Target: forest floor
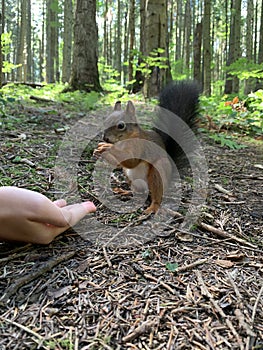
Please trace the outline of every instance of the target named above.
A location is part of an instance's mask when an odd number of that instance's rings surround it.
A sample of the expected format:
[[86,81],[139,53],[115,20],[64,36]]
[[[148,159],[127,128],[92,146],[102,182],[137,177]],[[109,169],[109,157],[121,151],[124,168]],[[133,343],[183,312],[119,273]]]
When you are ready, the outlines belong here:
[[[79,226],[59,236],[48,246],[0,242],[0,350],[47,349],[156,349],[247,349],[263,349],[263,185],[263,146],[258,142],[239,150],[232,150],[218,146],[203,137],[202,144],[208,167],[209,180],[207,197],[199,218],[188,233],[181,229],[190,195],[192,182],[187,178],[182,182],[182,205],[165,223],[156,222],[152,217],[143,217],[141,211],[117,214],[101,204],[92,179],[96,162],[91,155],[98,141],[91,137],[86,148],[81,148],[80,154],[76,149],[77,137],[74,142],[63,139],[66,130],[72,130],[82,120],[82,130],[96,130],[99,124],[98,112],[90,113],[87,120],[84,114],[70,111],[69,106],[36,102],[36,106],[23,104],[10,107],[4,121],[4,127],[0,131],[0,185],[13,185],[38,191],[52,198],[62,196],[70,201],[80,199],[93,199],[99,210],[82,221]],[[78,164],[65,171],[64,162],[70,160]],[[76,179],[70,175],[72,170],[77,171]]]

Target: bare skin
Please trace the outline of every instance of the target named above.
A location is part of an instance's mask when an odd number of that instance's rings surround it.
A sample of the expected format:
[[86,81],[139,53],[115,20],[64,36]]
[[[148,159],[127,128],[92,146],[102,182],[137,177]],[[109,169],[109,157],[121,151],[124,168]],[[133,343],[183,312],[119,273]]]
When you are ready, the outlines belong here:
[[18,241],[41,244],[48,244],[58,235],[73,226],[87,214],[96,211],[95,205],[91,202],[85,202],[77,204],[68,205],[64,199],[58,200],[53,202],[43,195],[33,191],[9,186],[11,187],[0,187],[0,240],[5,241]]

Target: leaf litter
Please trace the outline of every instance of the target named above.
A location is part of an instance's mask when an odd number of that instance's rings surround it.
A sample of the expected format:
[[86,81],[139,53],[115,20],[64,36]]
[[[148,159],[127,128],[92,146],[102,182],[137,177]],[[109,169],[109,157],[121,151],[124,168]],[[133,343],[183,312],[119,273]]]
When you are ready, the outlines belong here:
[[[262,241],[263,223],[262,148],[251,146],[238,150],[231,150],[213,145],[206,138],[203,143],[209,167],[209,194],[200,219],[191,232],[180,232],[179,224],[185,212],[177,213],[167,229],[157,228],[153,239],[133,245],[102,246],[82,237],[73,228],[57,238],[48,246],[8,243],[0,243],[0,349],[20,349],[168,349],[263,349],[263,268]],[[79,118],[78,113],[65,121],[63,106],[48,106],[38,111],[38,107],[23,108],[24,121],[10,130],[4,129],[0,130],[1,153],[0,158],[1,185],[13,185],[39,191],[52,198],[54,175],[53,167],[63,132],[56,132]],[[139,229],[143,230],[143,222],[136,216],[119,216],[102,207],[92,189],[84,188],[82,198],[94,200],[98,206],[97,220],[105,224],[105,232],[108,225],[116,225],[118,230],[124,229],[135,221]],[[88,149],[80,169],[80,189],[84,181],[88,183],[92,175],[92,151]],[[48,107],[57,110],[57,115],[48,113]]]

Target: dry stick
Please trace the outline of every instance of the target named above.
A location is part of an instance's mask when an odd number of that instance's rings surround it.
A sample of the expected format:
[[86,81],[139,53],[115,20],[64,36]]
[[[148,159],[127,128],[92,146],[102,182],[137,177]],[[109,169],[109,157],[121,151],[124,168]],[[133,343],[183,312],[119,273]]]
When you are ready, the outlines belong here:
[[147,273],[142,273],[142,274],[145,278],[153,281],[160,284],[163,287],[169,291],[170,293],[175,294],[176,292],[167,284],[160,280],[159,280],[153,276]]
[[246,241],[242,239],[230,234],[227,232],[214,227],[208,224],[202,222],[198,224],[200,226],[208,231],[209,231],[216,234],[221,237],[230,239],[242,244],[246,245],[252,248],[257,248],[257,246],[253,245],[253,244]]
[[147,321],[143,322],[140,326],[136,327],[133,332],[127,335],[122,338],[122,342],[128,342],[133,340],[137,338],[141,335],[147,332],[160,321],[156,319],[155,320]]
[[248,336],[256,336],[251,327],[245,320],[244,314],[241,311],[242,306],[243,308],[242,297],[242,296],[237,286],[230,273],[227,274],[230,282],[234,290],[237,297],[237,301],[239,305],[239,308],[234,311],[235,314],[239,322],[240,326],[244,328],[245,329]]
[[263,293],[263,285],[262,285],[256,300],[253,308],[252,317],[252,325],[254,322],[256,313],[259,302],[261,297]]
[[206,263],[209,260],[206,258],[203,259],[201,259],[190,264],[180,267],[179,266],[177,270],[175,271],[178,273],[183,272],[191,269],[199,265]]
[[244,345],[242,344],[242,340],[236,330],[232,323],[227,317],[223,310],[222,309],[214,299],[212,295],[208,290],[203,279],[202,275],[200,271],[196,271],[197,278],[200,285],[201,291],[202,294],[209,298],[210,301],[216,310],[220,315],[223,319],[224,318],[227,325],[231,331],[232,333],[236,338],[239,344],[241,350],[244,350]]
[[37,269],[32,273],[26,275],[19,279],[9,287],[6,291],[6,292],[0,300],[2,301],[6,301],[13,295],[23,286],[27,284],[49,271],[54,267],[62,262],[67,260],[71,258],[75,255],[76,251],[72,251],[68,253],[58,257],[54,257],[47,262],[44,263]]
[[[252,323],[251,327],[253,327],[256,313],[259,302],[260,299],[263,293],[263,284],[259,292],[253,308],[252,315]],[[249,334],[247,341],[246,348],[246,350],[249,350],[250,348],[251,342],[251,338],[255,338],[256,336],[256,334]],[[252,333],[252,330],[251,331]]]
[[[21,329],[37,338],[38,340],[43,341],[44,339],[43,337],[29,328],[25,326],[14,321],[8,319],[4,317],[0,316],[0,319],[5,322],[7,322]],[[38,341],[37,342],[38,344]]]
[[214,186],[218,191],[230,196],[233,196],[233,193],[232,192],[227,190],[218,184],[214,184],[216,185]]
[[106,247],[104,245],[103,247],[103,253],[109,267],[110,269],[112,266],[112,264],[109,257],[107,253]]

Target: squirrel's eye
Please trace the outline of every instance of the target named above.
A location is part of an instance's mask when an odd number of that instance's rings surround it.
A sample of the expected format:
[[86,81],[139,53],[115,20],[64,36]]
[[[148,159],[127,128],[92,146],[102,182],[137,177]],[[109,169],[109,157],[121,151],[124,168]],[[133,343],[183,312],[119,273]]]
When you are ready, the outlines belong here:
[[117,128],[119,130],[123,130],[127,127],[126,126],[125,122],[121,121],[119,123],[118,121]]

